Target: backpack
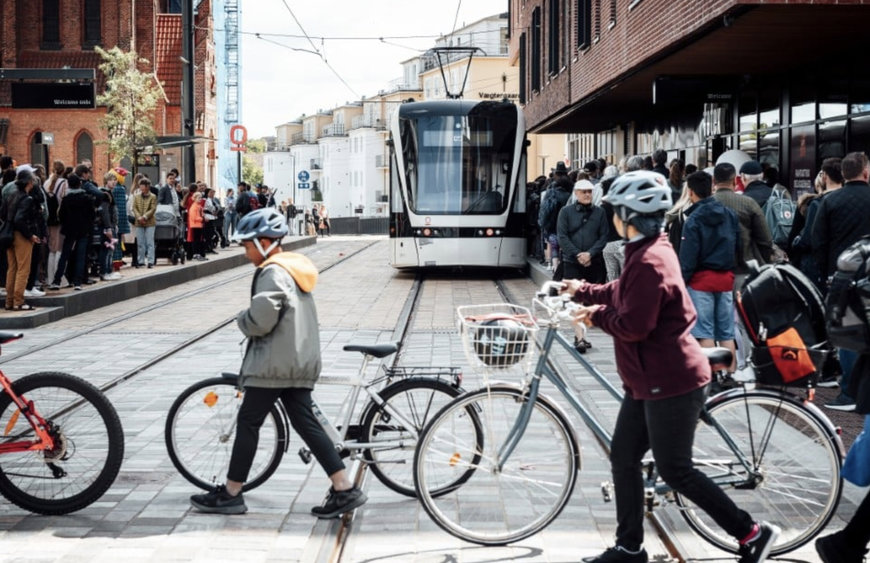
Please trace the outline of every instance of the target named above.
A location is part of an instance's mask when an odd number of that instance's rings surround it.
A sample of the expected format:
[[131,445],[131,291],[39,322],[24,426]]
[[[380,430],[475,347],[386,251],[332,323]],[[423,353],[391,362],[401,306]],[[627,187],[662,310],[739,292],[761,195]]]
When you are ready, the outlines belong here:
[[752,343],[751,358],[758,384],[782,386],[814,386],[820,374],[830,375],[838,368],[833,347],[828,341],[825,319],[825,309],[820,291],[803,273],[789,264],[779,263],[760,266],[753,260],[746,263],[750,271],[737,296],[737,307],[740,319]]
[[826,298],[826,326],[831,342],[835,346],[863,354],[870,354],[870,235],[867,235],[843,251],[837,259],[837,269],[832,279]]
[[57,190],[50,193],[46,192],[46,204],[48,213],[47,224],[49,226],[56,226],[60,224],[58,216],[58,211],[60,203],[57,194]]
[[785,189],[778,186],[773,189],[769,198],[764,206],[764,211],[765,219],[770,231],[773,242],[779,247],[784,248],[787,246],[788,236],[791,229],[796,211],[796,204]]
[[248,192],[244,192],[239,194],[236,204],[236,210],[240,217],[252,211],[259,208],[259,201],[257,197]]

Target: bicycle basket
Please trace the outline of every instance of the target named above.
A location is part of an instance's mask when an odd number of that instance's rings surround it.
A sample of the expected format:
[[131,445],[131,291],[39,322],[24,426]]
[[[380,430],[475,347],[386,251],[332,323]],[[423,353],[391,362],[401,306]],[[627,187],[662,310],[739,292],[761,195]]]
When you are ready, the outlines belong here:
[[535,334],[538,328],[528,308],[510,304],[500,304],[462,306],[457,309],[460,332],[467,358],[472,366],[485,368],[504,369],[516,366],[525,373],[529,371],[535,347]]

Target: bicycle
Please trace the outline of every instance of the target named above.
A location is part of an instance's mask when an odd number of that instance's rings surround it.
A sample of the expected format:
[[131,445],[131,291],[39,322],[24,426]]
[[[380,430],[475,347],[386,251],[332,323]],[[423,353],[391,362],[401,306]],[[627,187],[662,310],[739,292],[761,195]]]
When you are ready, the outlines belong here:
[[[124,434],[117,412],[102,392],[91,384],[77,377],[61,372],[41,372],[25,376],[13,382],[0,369],[0,383],[3,389],[0,402],[0,494],[19,507],[32,512],[48,515],[68,514],[88,506],[100,498],[113,483],[121,467],[124,453]],[[22,338],[24,334],[0,332],[0,345]]]
[[[374,345],[348,344],[343,350],[361,352],[364,357],[357,375],[348,379],[322,376],[317,385],[330,384],[350,385],[351,391],[343,409],[343,415],[337,427],[332,426],[315,403],[314,410],[341,455],[365,463],[385,486],[405,496],[415,496],[411,460],[419,433],[429,416],[461,393],[461,371],[456,367],[437,368],[423,367],[383,367],[383,374],[366,382],[365,377],[369,363],[374,358],[381,359],[397,352],[398,343]],[[236,374],[225,373],[220,377],[210,378],[193,384],[181,393],[170,408],[165,428],[165,439],[170,458],[177,469],[192,484],[207,490],[224,481],[229,464],[238,413],[244,395]],[[260,438],[250,477],[242,489],[247,491],[262,485],[276,470],[289,447],[290,422],[281,400],[275,403],[260,431]],[[369,397],[357,424],[350,424],[361,391]],[[310,463],[311,454],[304,446],[298,453],[305,464]],[[441,492],[462,483],[462,475],[453,482],[442,485]]]
[[[543,378],[551,382],[608,450],[612,436],[568,387],[566,380],[549,365],[552,344],[557,342],[618,401],[623,394],[559,332],[561,321],[569,319],[572,305],[566,296],[547,295],[559,285],[548,281],[533,299],[533,309],[542,316],[536,319],[528,309],[512,305],[459,307],[460,332],[468,359],[487,374],[519,372],[521,384],[488,382],[485,387],[458,397],[435,414],[422,433],[414,459],[415,486],[425,511],[442,529],[463,540],[484,545],[505,545],[538,533],[557,518],[570,499],[581,463],[578,441],[567,414],[551,399],[538,391]],[[786,553],[808,542],[824,527],[835,512],[841,493],[840,465],[845,451],[836,430],[824,414],[807,400],[780,389],[761,389],[738,383],[738,387],[708,398],[697,427],[694,462],[740,506],[748,507],[754,517],[783,524],[783,531],[771,555]],[[646,509],[674,502],[689,526],[705,540],[726,551],[737,552],[737,544],[704,513],[659,479],[653,460],[643,460]],[[430,483],[448,481],[456,471],[466,476],[462,487],[438,498],[429,493]],[[514,324],[499,346],[487,348],[481,341],[493,341],[494,328],[487,325],[494,318]],[[483,448],[464,420],[469,411],[476,412],[483,424]],[[731,362],[731,352],[720,347],[707,353],[712,366],[724,367]],[[535,338],[539,327],[545,328],[542,344]],[[609,500],[609,484],[603,483],[605,501]]]

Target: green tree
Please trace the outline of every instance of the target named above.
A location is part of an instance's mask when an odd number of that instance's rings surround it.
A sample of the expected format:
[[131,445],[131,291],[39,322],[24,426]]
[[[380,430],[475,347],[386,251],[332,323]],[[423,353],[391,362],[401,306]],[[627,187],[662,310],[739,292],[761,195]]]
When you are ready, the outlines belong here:
[[[264,176],[262,167],[258,166],[254,160],[244,155],[242,163],[242,180],[250,185],[262,184]],[[250,141],[248,144],[250,148]]]
[[111,160],[115,161],[125,156],[131,157],[135,173],[136,165],[141,148],[153,144],[156,138],[153,122],[154,114],[160,95],[154,76],[140,71],[136,63],[147,64],[148,60],[138,58],[135,52],[124,52],[116,46],[106,51],[98,46],[94,48],[104,61],[98,66],[106,77],[106,91],[96,97],[97,104],[106,106],[106,115],[99,123],[106,132],[107,139],[101,142],[105,144]]
[[247,142],[246,145],[248,152],[253,153],[266,153],[267,144],[265,139],[252,139]]

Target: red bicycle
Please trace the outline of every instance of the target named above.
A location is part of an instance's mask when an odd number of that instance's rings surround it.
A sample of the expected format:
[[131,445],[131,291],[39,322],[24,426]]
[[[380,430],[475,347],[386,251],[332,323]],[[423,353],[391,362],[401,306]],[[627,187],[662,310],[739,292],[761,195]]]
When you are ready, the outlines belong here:
[[[98,388],[80,378],[61,372],[41,372],[26,376],[13,382],[0,369],[0,383],[4,391],[0,395],[0,493],[17,506],[33,512],[49,515],[67,514],[86,507],[101,497],[114,481],[120,469],[124,453],[124,434],[116,409]],[[22,338],[24,334],[0,332],[0,345]]]

